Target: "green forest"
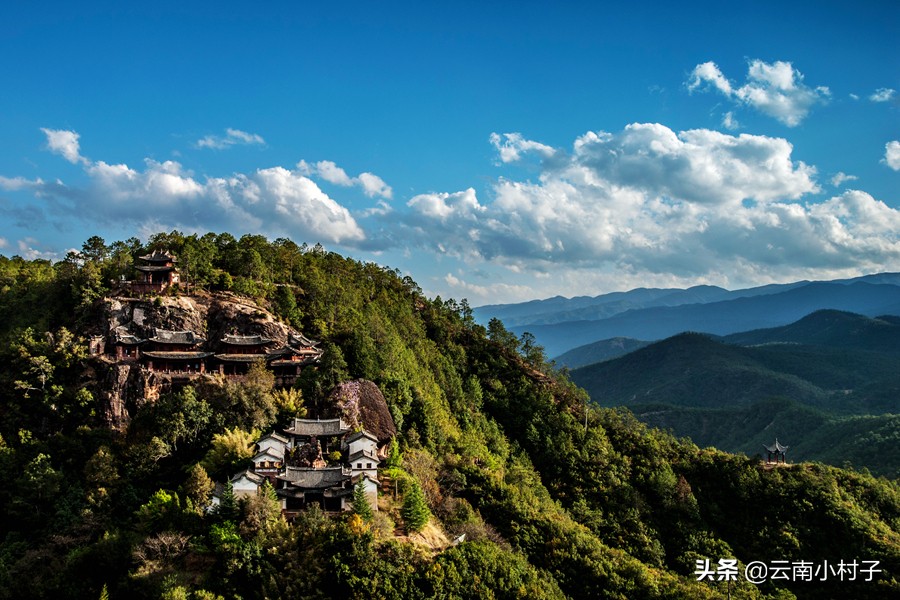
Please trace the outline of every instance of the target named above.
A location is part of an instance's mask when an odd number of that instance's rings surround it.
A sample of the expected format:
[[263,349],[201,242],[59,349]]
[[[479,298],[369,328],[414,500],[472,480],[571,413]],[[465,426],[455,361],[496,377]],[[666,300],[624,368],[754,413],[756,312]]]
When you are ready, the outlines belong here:
[[[900,598],[900,488],[895,480],[811,462],[767,469],[755,458],[704,448],[643,424],[625,410],[598,407],[548,360],[531,335],[514,336],[498,320],[479,326],[467,301],[427,297],[412,279],[390,269],[284,239],[223,234],[185,235],[176,231],[109,243],[96,236],[59,262],[0,257],[0,526],[0,598],[224,599],[285,598]],[[130,276],[138,257],[156,249],[176,253],[184,285],[170,294],[238,294],[323,344],[321,363],[305,371],[293,390],[277,390],[263,372],[238,383],[209,380],[171,392],[136,409],[126,431],[115,431],[104,423],[99,365],[88,353],[88,334],[102,317],[102,299]],[[214,481],[224,481],[254,438],[321,404],[335,384],[357,378],[372,380],[383,391],[399,434],[384,473],[399,483],[390,510],[359,510],[333,517],[311,508],[291,523],[284,522],[270,488],[251,500],[236,501],[227,491],[217,510],[206,511]],[[756,560],[835,565],[843,561],[878,561],[872,577],[769,578],[757,585],[744,579],[697,578],[698,565],[735,558],[740,569]],[[411,542],[407,533],[430,528],[462,543],[435,548]]]

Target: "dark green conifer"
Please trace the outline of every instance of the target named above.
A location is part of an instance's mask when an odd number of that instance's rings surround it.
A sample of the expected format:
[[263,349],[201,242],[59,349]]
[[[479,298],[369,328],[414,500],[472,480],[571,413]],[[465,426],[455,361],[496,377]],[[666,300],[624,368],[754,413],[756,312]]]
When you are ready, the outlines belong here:
[[352,500],[353,504],[353,513],[359,515],[364,521],[371,522],[374,517],[373,511],[365,492],[364,479],[361,478],[354,488],[353,496]]
[[427,505],[421,488],[417,482],[414,481],[410,483],[404,496],[404,500],[401,512],[404,521],[408,532],[420,531],[428,521],[431,515],[430,511]]

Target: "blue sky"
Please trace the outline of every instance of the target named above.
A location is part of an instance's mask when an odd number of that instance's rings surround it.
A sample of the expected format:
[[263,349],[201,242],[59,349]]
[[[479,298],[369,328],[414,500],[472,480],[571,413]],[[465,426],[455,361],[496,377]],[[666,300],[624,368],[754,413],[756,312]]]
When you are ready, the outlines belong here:
[[332,3],[265,2],[94,3],[5,3],[0,14],[0,254],[57,259],[95,233],[110,241],[176,228],[185,232],[226,231],[288,237],[408,272],[428,293],[469,299],[473,305],[557,295],[590,295],[642,286],[685,286],[706,282],[730,288],[808,278],[824,279],[900,269],[900,8],[897,2],[747,2],[515,3]]

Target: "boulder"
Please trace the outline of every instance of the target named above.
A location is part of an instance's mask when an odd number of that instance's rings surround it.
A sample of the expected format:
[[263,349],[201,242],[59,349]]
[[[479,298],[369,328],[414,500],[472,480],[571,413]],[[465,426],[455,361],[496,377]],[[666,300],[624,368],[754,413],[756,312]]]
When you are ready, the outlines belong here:
[[359,379],[342,383],[335,387],[329,395],[329,403],[342,418],[353,428],[363,428],[377,437],[380,445],[389,442],[396,434],[396,428],[386,401],[380,389],[374,382],[363,379]]

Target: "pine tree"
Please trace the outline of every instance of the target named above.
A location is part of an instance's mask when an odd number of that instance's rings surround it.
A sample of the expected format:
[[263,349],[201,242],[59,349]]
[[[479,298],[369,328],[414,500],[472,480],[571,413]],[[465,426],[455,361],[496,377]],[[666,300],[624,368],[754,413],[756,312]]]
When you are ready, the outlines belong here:
[[371,522],[374,517],[373,511],[365,492],[364,478],[361,478],[354,488],[352,503],[353,501],[353,512],[362,518],[366,522]]
[[219,516],[225,520],[232,520],[236,518],[238,514],[238,509],[237,500],[234,494],[232,482],[230,480],[226,482],[225,488],[220,499],[220,503],[217,512]]
[[405,492],[401,515],[406,525],[407,532],[420,531],[428,521],[431,515],[430,511],[427,505],[421,488],[417,482],[414,481],[409,483],[409,489]]

